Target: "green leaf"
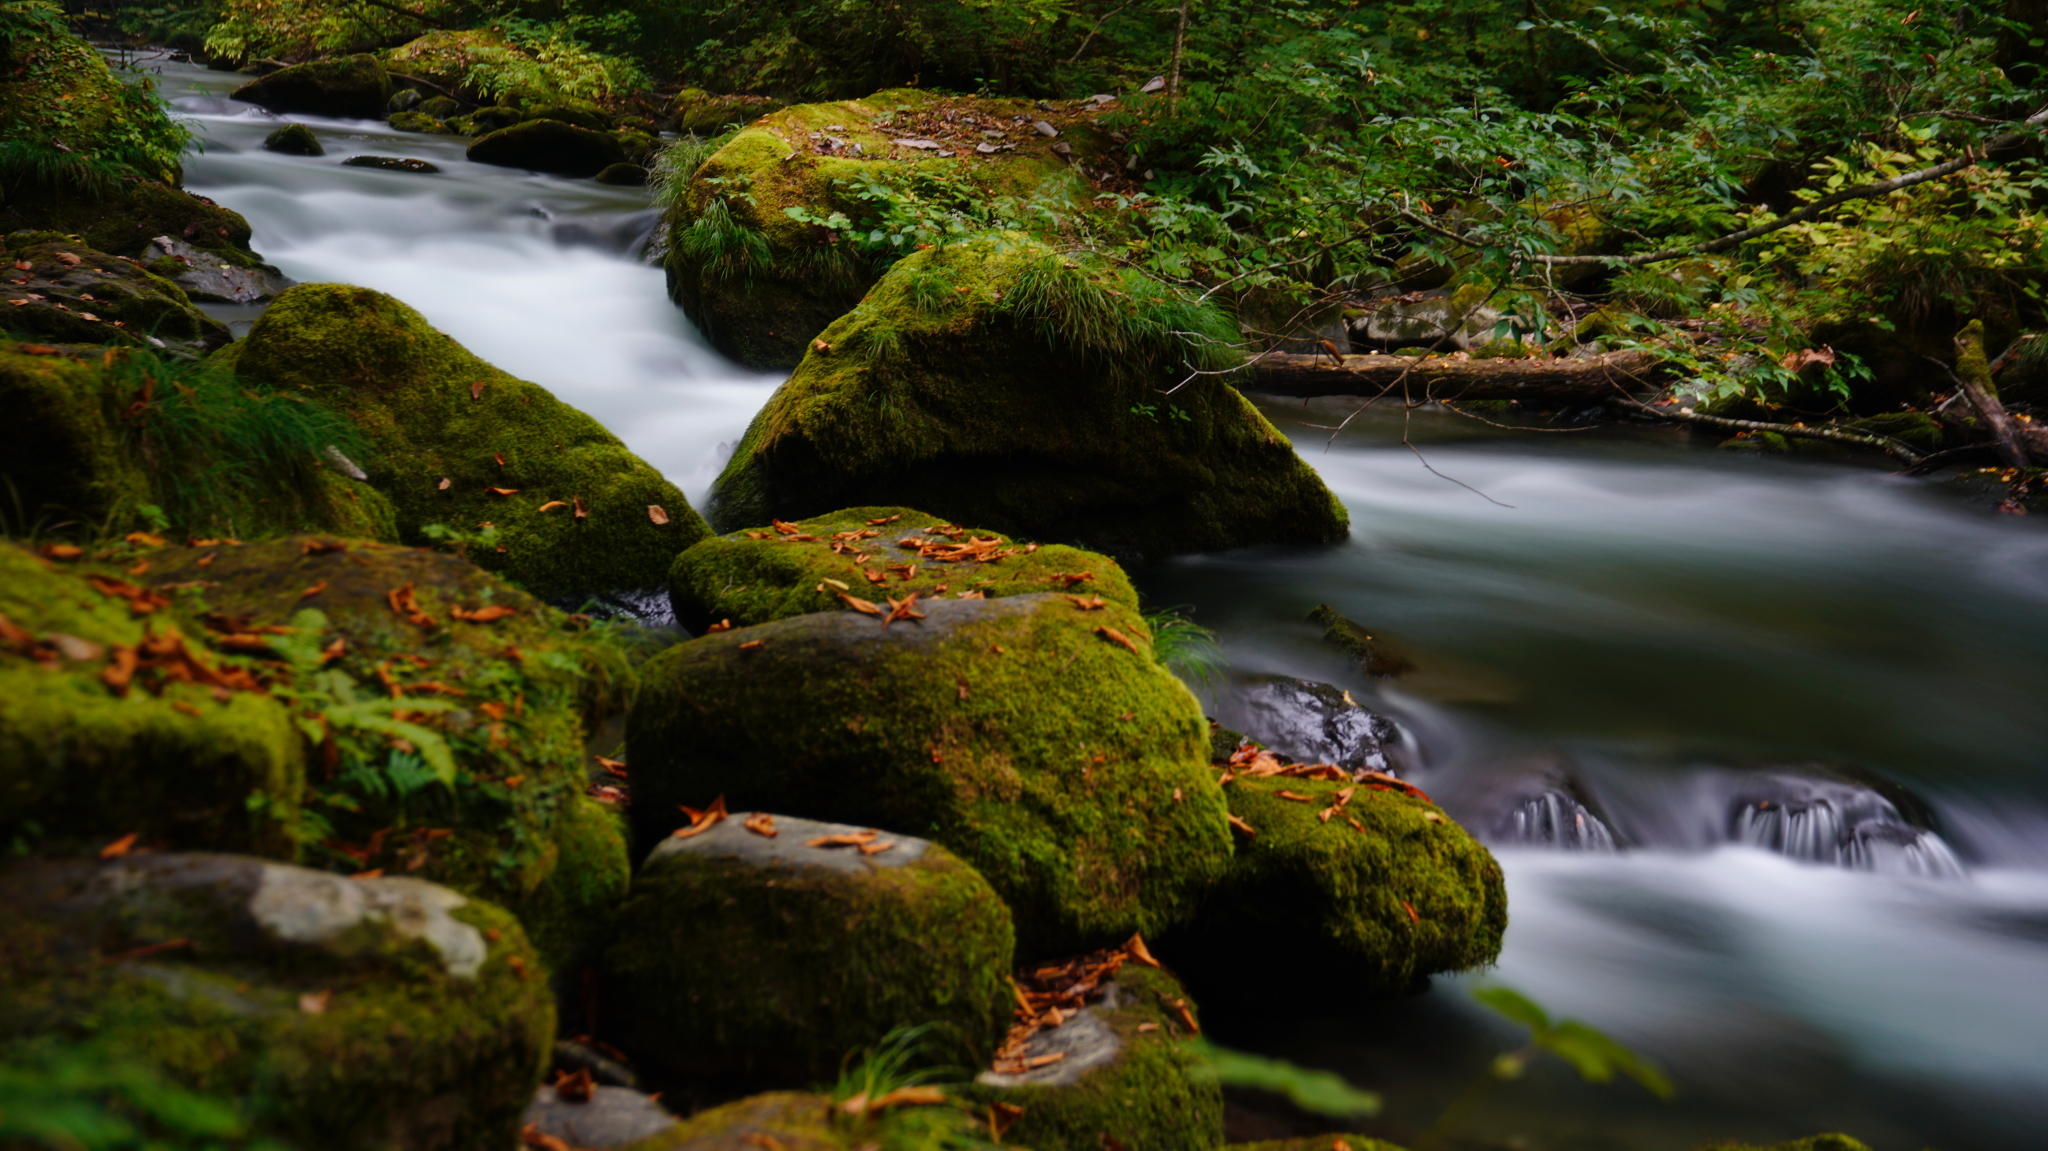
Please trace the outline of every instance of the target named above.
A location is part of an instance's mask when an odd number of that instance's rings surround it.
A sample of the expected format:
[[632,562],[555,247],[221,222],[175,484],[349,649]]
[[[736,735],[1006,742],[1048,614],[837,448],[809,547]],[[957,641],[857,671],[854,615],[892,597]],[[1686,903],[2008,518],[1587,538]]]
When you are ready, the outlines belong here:
[[1222,1085],[1252,1088],[1282,1094],[1301,1109],[1333,1118],[1345,1118],[1377,1115],[1383,1104],[1377,1093],[1357,1089],[1334,1072],[1304,1068],[1286,1061],[1225,1049],[1198,1039],[1194,1048],[1209,1072]]
[[1560,1022],[1549,1034],[1537,1038],[1538,1044],[1569,1062],[1586,1082],[1609,1083],[1617,1070],[1626,1075],[1660,1098],[1668,1100],[1674,1096],[1676,1090],[1661,1070],[1606,1034],[1574,1019]]
[[1473,992],[1474,999],[1508,1019],[1528,1027],[1539,1037],[1550,1030],[1551,1024],[1547,1013],[1533,1001],[1510,988],[1503,986],[1491,986],[1477,989]]
[[399,710],[415,712],[452,710],[450,701],[426,699],[399,700],[373,700],[329,708],[324,713],[333,726],[366,730],[397,737],[412,743],[437,780],[446,786],[453,786],[457,772],[452,750],[440,734],[416,724],[394,718],[392,713]]

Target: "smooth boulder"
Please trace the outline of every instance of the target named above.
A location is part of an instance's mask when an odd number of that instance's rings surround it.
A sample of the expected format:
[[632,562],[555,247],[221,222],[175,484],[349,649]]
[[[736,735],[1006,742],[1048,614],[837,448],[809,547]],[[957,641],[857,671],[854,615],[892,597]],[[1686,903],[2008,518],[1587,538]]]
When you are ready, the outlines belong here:
[[608,133],[552,119],[534,119],[500,128],[476,139],[466,150],[469,161],[580,178],[592,177],[609,167],[629,160],[619,141]]
[[541,1086],[523,1116],[522,1133],[525,1137],[539,1136],[552,1138],[581,1151],[605,1151],[667,1132],[677,1125],[677,1118],[662,1108],[657,1100],[638,1091],[620,1087],[599,1085],[583,1091],[562,1091],[553,1086]]
[[793,521],[852,503],[917,506],[960,523],[1127,556],[1159,556],[1261,544],[1321,544],[1343,539],[1349,526],[1344,508],[1283,435],[1218,375],[1190,375],[1188,365],[1217,367],[1238,333],[1227,317],[1163,285],[1010,232],[917,252],[895,264],[859,305],[818,334],[797,370],[756,416],[714,487],[710,517],[722,531],[775,518]]
[[1014,949],[1010,913],[984,879],[943,848],[912,836],[791,817],[739,812],[715,824],[666,839],[649,855],[621,912],[621,934],[607,954],[608,998],[632,1047],[679,1074],[763,1075],[785,1081],[832,1077],[848,1054],[880,1042],[896,1027],[935,1024],[951,1049],[986,1059],[1005,1029],[1013,1001],[1008,976]]
[[644,664],[627,734],[636,830],[646,844],[674,830],[677,804],[703,808],[723,793],[731,806],[908,830],[944,845],[979,871],[1012,907],[1021,954],[1030,956],[1118,940],[1182,919],[1227,865],[1230,847],[1222,798],[1206,766],[1206,725],[1195,697],[1153,658],[1146,625],[1129,607],[1088,597],[1043,593],[984,600],[900,600],[872,615],[848,607],[714,634],[670,648]]
[[154,854],[85,862],[17,861],[0,870],[0,903],[8,908],[9,930],[0,933],[0,1059],[20,1058],[52,1039],[85,1040],[111,1065],[137,1063],[195,1091],[249,1101],[259,1133],[306,1151],[454,1151],[514,1145],[521,1113],[533,1095],[554,1029],[554,1007],[538,962],[515,919],[501,910],[417,879],[393,877],[351,879],[238,855]]
[[367,53],[289,66],[242,85],[231,98],[256,104],[272,111],[347,118],[382,119],[392,94],[392,80],[376,57]]
[[266,150],[282,154],[315,157],[324,155],[324,148],[309,127],[298,123],[289,123],[274,130],[265,137],[263,146]]

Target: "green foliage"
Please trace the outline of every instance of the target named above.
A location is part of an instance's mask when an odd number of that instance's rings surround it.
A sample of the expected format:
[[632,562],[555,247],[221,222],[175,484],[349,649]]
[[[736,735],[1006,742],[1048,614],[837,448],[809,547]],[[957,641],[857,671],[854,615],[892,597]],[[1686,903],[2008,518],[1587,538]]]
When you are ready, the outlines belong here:
[[1587,1083],[1608,1083],[1618,1071],[1661,1099],[1668,1100],[1676,1094],[1672,1083],[1660,1069],[1607,1035],[1577,1020],[1552,1020],[1538,1004],[1510,988],[1497,985],[1474,990],[1474,999],[1502,1016],[1531,1030],[1527,1047],[1496,1058],[1491,1073],[1502,1080],[1519,1077],[1529,1060],[1537,1051],[1547,1051],[1569,1063]]
[[66,1151],[282,1151],[282,1146],[268,1139],[252,1138],[242,1107],[234,1101],[198,1093],[172,1083],[153,1067],[91,1047],[43,1041],[29,1044],[0,1066],[0,1146]]
[[1154,658],[1185,681],[1206,685],[1215,683],[1223,673],[1224,657],[1213,631],[1198,624],[1192,618],[1194,609],[1186,604],[1146,611],[1143,617],[1153,637]]
[[98,53],[67,29],[56,6],[36,0],[7,0],[0,9],[0,163],[0,186],[12,196],[26,191],[101,199],[127,180],[170,178],[194,137],[185,123],[171,117],[149,74],[116,75]]
[[929,1086],[951,1087],[970,1078],[963,1068],[935,1063],[942,1045],[930,1025],[897,1027],[866,1051],[849,1054],[848,1063],[827,1093],[837,1106],[832,1119],[855,1145],[878,1146],[884,1151],[993,1151],[985,1128],[964,1102],[950,1089],[945,1103],[927,1106],[899,1107],[880,1112],[846,1113],[844,1105],[855,1098],[877,1099],[898,1088]]
[[1283,1095],[1294,1105],[1313,1114],[1339,1119],[1375,1116],[1383,1104],[1379,1094],[1360,1090],[1333,1072],[1300,1067],[1288,1061],[1236,1051],[1198,1039],[1195,1048],[1216,1080],[1223,1086],[1257,1089]]

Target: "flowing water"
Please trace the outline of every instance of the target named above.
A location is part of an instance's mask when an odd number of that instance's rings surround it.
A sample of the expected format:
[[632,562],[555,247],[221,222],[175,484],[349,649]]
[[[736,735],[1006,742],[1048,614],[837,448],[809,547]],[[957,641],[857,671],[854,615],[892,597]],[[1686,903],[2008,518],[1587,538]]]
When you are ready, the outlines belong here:
[[[1778,1138],[1845,1128],[1883,1151],[2048,1147],[2048,612],[2048,537],[2034,521],[1989,517],[1866,465],[1733,458],[1665,433],[1616,429],[1541,437],[1419,414],[1408,431],[1441,479],[1404,446],[1398,413],[1369,414],[1329,441],[1346,405],[1330,400],[1265,405],[1350,508],[1355,534],[1337,548],[1188,557],[1135,572],[1155,603],[1190,603],[1236,669],[1338,683],[1401,724],[1400,769],[1492,844],[1508,875],[1512,922],[1498,968],[1401,1001],[1358,1001],[1338,970],[1307,970],[1273,955],[1271,1011],[1221,1022],[1223,1040],[1338,1070],[1390,1100],[1378,1130],[1410,1137],[1518,1035],[1470,1004],[1468,985],[1504,981],[1561,1014],[1591,1022],[1662,1063],[1680,1086],[1678,1102],[1660,1105],[1629,1083],[1587,1087],[1556,1065],[1496,1090],[1462,1128],[1510,1147],[1677,1149],[1715,1137]],[[379,123],[307,120],[329,149],[326,158],[273,156],[258,144],[279,121],[223,98],[238,78],[165,64],[166,88],[205,135],[187,183],[250,218],[257,248],[294,279],[355,282],[397,295],[481,356],[589,411],[701,501],[727,449],[778,381],[715,355],[663,295],[660,273],[632,255],[653,224],[644,193],[466,164],[459,139],[393,133]],[[1370,681],[1319,640],[1306,612],[1324,602],[1401,646],[1417,670],[1396,680]],[[353,153],[420,157],[442,166],[439,176],[340,167]]]

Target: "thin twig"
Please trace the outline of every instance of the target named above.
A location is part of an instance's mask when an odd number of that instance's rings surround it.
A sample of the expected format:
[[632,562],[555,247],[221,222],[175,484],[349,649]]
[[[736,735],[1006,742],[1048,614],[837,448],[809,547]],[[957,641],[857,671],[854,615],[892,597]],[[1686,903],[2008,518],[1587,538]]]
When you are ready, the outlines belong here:
[[1919,464],[1925,456],[1899,441],[1879,435],[1847,432],[1830,428],[1812,428],[1765,422],[1730,419],[1682,410],[1663,410],[1636,401],[1615,383],[1622,404],[1661,419],[1748,431],[1759,431],[1795,437],[1825,440],[1876,448],[1911,466]]
[[1598,430],[1597,426],[1574,428],[1549,428],[1508,425],[1494,422],[1458,408],[1450,401],[1440,399],[1435,401],[1440,406],[1454,414],[1500,429],[1516,431],[1524,431],[1549,434],[1572,434]]
[[1075,52],[1066,63],[1070,65],[1076,63],[1089,44],[1106,23],[1106,22],[1132,5],[1137,0],[1126,0],[1126,2],[1104,15],[1086,35]]
[[1440,472],[1431,465],[1416,446],[1409,440],[1409,427],[1413,406],[1404,406],[1404,422],[1401,443],[1411,451],[1426,470],[1435,475],[1470,491],[1491,503],[1513,510],[1515,505],[1505,504],[1473,486]]

